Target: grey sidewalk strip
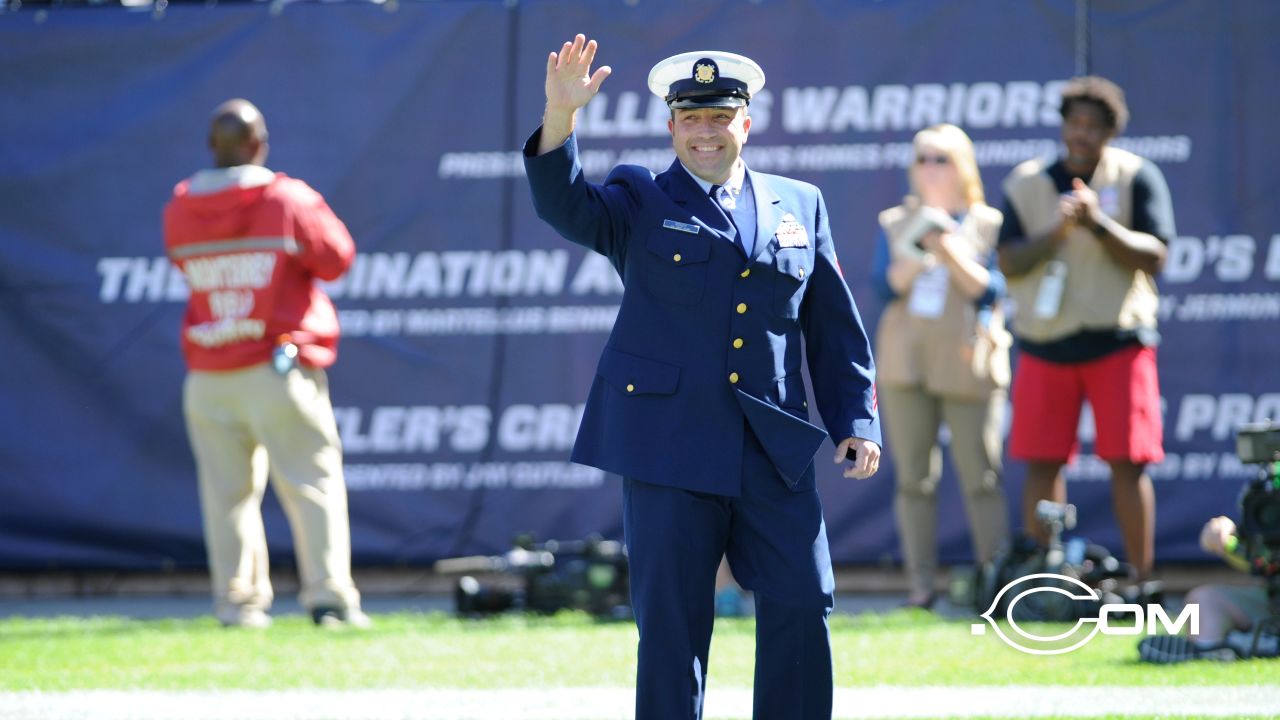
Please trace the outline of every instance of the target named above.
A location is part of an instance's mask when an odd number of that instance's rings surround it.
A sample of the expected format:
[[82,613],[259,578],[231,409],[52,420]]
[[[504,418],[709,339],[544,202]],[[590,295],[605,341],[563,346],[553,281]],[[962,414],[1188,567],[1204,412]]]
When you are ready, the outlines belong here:
[[[627,688],[561,688],[557,689],[452,690],[372,690],[202,691],[178,692],[93,690],[62,692],[0,692],[0,720],[224,720],[494,720],[630,720],[634,693]],[[1280,710],[1280,680],[1277,685],[1169,687],[1082,686],[1040,686],[924,687],[891,686],[837,689],[834,718],[893,718],[1036,717],[1061,716],[1086,718],[1110,715],[1157,715],[1171,717],[1275,716]],[[752,701],[750,689],[712,687],[707,690],[706,719],[751,718]]]

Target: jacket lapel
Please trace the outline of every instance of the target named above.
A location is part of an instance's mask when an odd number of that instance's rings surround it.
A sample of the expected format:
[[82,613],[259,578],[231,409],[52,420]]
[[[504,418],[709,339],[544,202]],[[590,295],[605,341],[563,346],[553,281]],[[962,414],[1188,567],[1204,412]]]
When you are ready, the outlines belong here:
[[710,198],[693,179],[676,159],[665,172],[658,176],[658,181],[673,202],[690,214],[693,220],[727,241],[732,245],[737,245],[734,241],[735,233],[733,226],[724,213],[712,203]]
[[761,174],[756,173],[747,168],[748,176],[750,180],[756,207],[756,228],[755,239],[751,261],[759,257],[764,249],[772,240],[781,217],[780,198]]

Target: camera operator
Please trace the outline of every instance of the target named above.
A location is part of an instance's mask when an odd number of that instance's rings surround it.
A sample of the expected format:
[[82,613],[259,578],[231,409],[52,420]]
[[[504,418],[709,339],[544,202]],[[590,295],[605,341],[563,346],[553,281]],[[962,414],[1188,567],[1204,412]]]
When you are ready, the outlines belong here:
[[[1255,625],[1269,617],[1269,601],[1266,587],[1260,582],[1251,585],[1210,584],[1194,587],[1186,596],[1186,603],[1199,605],[1199,629],[1188,636],[1154,636],[1143,639],[1139,644],[1139,653],[1142,660],[1154,663],[1174,663],[1200,659],[1232,661],[1243,657],[1273,657],[1277,655],[1277,635],[1265,632],[1259,637],[1257,649],[1251,653]],[[1200,545],[1206,552],[1221,557],[1229,566],[1246,573],[1250,570],[1248,563],[1237,551],[1239,539],[1235,522],[1228,517],[1218,516],[1208,521],[1201,530]]]

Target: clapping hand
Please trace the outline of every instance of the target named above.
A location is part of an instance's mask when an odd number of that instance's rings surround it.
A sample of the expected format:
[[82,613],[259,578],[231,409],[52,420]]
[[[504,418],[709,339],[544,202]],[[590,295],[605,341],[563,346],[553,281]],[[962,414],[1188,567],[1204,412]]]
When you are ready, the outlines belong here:
[[1074,178],[1072,196],[1076,199],[1078,206],[1078,222],[1092,228],[1098,225],[1102,214],[1097,193],[1080,178]]
[[1068,228],[1079,224],[1082,219],[1082,208],[1080,200],[1072,193],[1065,193],[1059,196],[1058,212],[1060,225]]

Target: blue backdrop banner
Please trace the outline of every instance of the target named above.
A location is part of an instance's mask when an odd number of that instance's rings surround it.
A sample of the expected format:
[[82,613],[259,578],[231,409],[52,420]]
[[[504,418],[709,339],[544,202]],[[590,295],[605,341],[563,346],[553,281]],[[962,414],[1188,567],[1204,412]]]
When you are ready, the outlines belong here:
[[[562,240],[534,216],[517,148],[540,121],[545,56],[576,31],[597,39],[613,74],[579,119],[586,172],[598,181],[618,162],[664,169],[673,159],[663,104],[644,87],[652,63],[674,53],[711,47],[747,54],[764,66],[769,83],[750,105],[754,123],[745,156],[752,168],[805,179],[823,188],[842,265],[871,328],[882,309],[868,282],[877,213],[903,196],[912,134],[933,122],[956,122],[973,136],[990,203],[1000,205],[1000,181],[1018,161],[1058,152],[1060,88],[1074,70],[1076,2],[1060,0],[971,4],[935,1],[579,2],[549,1],[173,6],[161,15],[117,9],[28,9],[0,16],[0,323],[0,569],[185,567],[205,563],[194,469],[181,414],[182,363],[177,342],[186,286],[162,252],[160,212],[176,182],[207,164],[207,113],[227,97],[248,97],[263,109],[271,131],[271,167],[312,183],[349,225],[360,251],[351,273],[328,287],[340,310],[344,337],[330,381],[344,446],[356,563],[418,566],[451,555],[501,552],[519,532],[550,539],[622,534],[618,479],[566,461],[595,364],[617,310],[622,285],[606,261]],[[1210,515],[1234,512],[1239,489],[1257,470],[1234,459],[1233,436],[1238,424],[1280,416],[1280,290],[1280,175],[1266,149],[1274,147],[1280,3],[1120,1],[1092,3],[1092,69],[1125,87],[1133,118],[1119,144],[1157,162],[1170,182],[1179,227],[1160,283],[1166,462],[1156,467],[1158,562],[1208,560],[1197,548],[1198,528]],[[898,557],[892,510],[892,447],[878,476],[860,483],[841,479],[824,447],[819,479],[836,563],[874,563]],[[1086,454],[1068,470],[1070,499],[1081,508],[1079,533],[1119,551],[1104,464],[1088,453],[1093,428],[1086,416],[1081,429]],[[955,481],[943,481],[939,538],[944,563],[969,560],[967,529]],[[278,504],[267,502],[267,527],[274,557],[288,558],[292,542]],[[1004,478],[1015,510],[1024,468],[1010,462]]]

